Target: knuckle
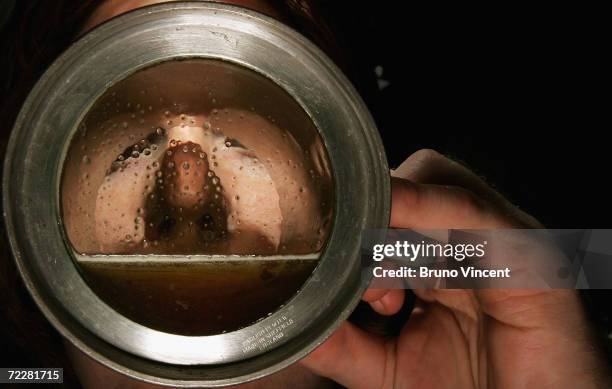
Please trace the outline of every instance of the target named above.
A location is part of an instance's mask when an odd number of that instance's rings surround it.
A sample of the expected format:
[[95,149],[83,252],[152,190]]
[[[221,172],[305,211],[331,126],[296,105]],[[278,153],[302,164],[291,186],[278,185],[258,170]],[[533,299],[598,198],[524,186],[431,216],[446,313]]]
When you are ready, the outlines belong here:
[[420,191],[416,185],[404,180],[396,180],[393,185],[391,209],[390,225],[399,228],[407,228],[412,222],[414,215],[419,213],[419,209],[422,195],[421,197]]
[[440,159],[445,157],[441,154],[435,150],[433,149],[424,148],[419,150],[412,154],[412,158],[416,160],[423,161],[428,161]]
[[408,209],[417,207],[420,200],[420,195],[418,187],[414,184],[404,180],[395,180],[393,187],[393,202],[397,202],[401,203],[402,207]]
[[462,208],[467,212],[486,213],[488,209],[487,203],[480,197],[475,194],[471,191],[467,189],[460,187],[454,187],[454,190],[460,204],[462,204]]

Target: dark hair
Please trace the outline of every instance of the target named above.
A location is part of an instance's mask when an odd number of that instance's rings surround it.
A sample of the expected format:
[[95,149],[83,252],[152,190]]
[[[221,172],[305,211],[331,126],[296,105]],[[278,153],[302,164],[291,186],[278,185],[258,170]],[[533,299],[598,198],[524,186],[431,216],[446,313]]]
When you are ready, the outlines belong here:
[[[2,35],[0,65],[5,78],[1,80],[0,135],[0,156],[4,153],[9,134],[23,101],[38,79],[58,55],[74,41],[83,23],[102,0],[73,1],[69,0],[31,0],[27,1],[16,1],[8,8],[11,13],[0,27]],[[0,223],[0,304],[4,307],[0,314],[0,345],[9,357],[1,366],[40,367],[63,367],[65,371],[65,385],[79,387],[75,377],[71,370],[71,365],[64,352],[61,337],[44,318],[32,300],[18,276],[6,237],[5,225]],[[327,24],[315,1],[301,0],[268,0],[282,15],[283,21],[303,33],[334,59],[339,66],[346,70],[346,57],[341,51],[335,35]]]
[[[38,79],[58,55],[74,41],[84,22],[97,6],[101,4],[102,0],[84,0],[80,1],[62,0],[47,1],[42,0],[17,1],[5,25],[0,27],[3,39],[0,43],[0,67],[3,71],[4,78],[1,82],[0,99],[3,103],[0,109],[0,143],[2,151],[23,101]],[[308,37],[330,56],[343,69],[347,63],[333,32],[326,22],[326,18],[314,0],[268,0],[281,14],[283,21]]]
[[67,0],[46,1],[42,0],[16,1],[15,6],[5,25],[1,27],[2,40],[0,44],[0,49],[3,54],[0,58],[0,67],[3,71],[5,79],[1,82],[0,98],[3,103],[0,109],[0,137],[2,144],[6,143],[10,130],[22,103],[37,80],[51,63],[71,42],[80,28],[81,24],[100,2],[100,0],[85,0],[76,2]]
[[[60,0],[54,1],[33,0],[29,1],[16,1],[5,8],[4,25],[0,26],[0,32],[3,38],[0,44],[0,49],[3,54],[0,58],[0,69],[3,69],[3,78],[0,83],[1,88],[0,92],[2,104],[0,108],[0,156],[4,153],[9,134],[20,107],[36,81],[50,64],[72,40],[80,27],[80,23],[90,14],[99,1],[95,0],[76,1]],[[64,387],[79,387],[76,377],[72,372],[71,365],[63,350],[63,340],[42,315],[27,292],[17,273],[7,240],[4,223],[0,223],[0,304],[3,308],[0,314],[0,346],[5,359],[1,366],[20,367],[64,367]]]

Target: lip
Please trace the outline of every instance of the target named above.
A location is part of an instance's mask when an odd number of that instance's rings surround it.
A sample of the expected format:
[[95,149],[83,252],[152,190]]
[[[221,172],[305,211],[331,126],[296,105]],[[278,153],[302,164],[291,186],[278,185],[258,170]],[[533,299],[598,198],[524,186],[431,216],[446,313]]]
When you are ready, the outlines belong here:
[[[144,381],[177,386],[221,386],[249,381],[277,371],[300,359],[326,339],[354,308],[366,286],[362,278],[359,254],[361,230],[388,226],[390,203],[388,169],[378,132],[363,102],[339,69],[315,46],[293,30],[268,17],[236,7],[212,3],[166,3],[136,10],[109,21],[86,35],[70,47],[46,72],[29,95],[16,121],[7,150],[3,178],[3,204],[10,244],[22,278],[43,313],[62,334],[85,353],[115,370]],[[224,334],[207,336],[184,336],[157,331],[138,324],[118,314],[97,297],[80,276],[71,258],[72,253],[66,242],[60,215],[60,177],[64,158],[77,125],[95,102],[109,87],[133,72],[159,62],[187,58],[211,58],[230,62],[258,72],[282,87],[308,114],[317,128],[329,155],[335,188],[333,228],[317,267],[297,295],[270,316],[248,327]],[[283,336],[261,340],[262,346],[254,346],[270,330]]]

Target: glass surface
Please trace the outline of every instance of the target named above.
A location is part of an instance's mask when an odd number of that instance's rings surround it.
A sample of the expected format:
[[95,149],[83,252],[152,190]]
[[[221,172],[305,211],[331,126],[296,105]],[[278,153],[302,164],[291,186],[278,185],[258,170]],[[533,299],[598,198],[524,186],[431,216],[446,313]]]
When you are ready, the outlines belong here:
[[312,272],[330,231],[333,200],[333,186],[328,158],[319,134],[305,111],[282,88],[255,72],[222,60],[193,60],[165,62],[139,71],[114,85],[99,98],[82,121],[67,151],[61,185],[62,217],[67,239],[74,250],[76,261],[89,285],[105,302],[124,315],[146,326],[168,332],[192,335],[212,334],[234,330],[254,322],[277,309],[296,292]]

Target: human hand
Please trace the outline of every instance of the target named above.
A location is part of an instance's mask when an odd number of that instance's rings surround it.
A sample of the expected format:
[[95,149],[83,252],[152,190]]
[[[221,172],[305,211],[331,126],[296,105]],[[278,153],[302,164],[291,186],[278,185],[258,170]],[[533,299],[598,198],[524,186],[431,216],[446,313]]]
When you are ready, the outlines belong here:
[[[605,364],[597,351],[576,290],[530,289],[491,289],[469,290],[429,289],[414,291],[418,298],[417,306],[397,338],[389,339],[379,338],[347,322],[343,323],[334,335],[304,359],[301,363],[316,373],[330,378],[350,388],[597,388],[610,386]],[[537,221],[512,205],[466,168],[430,150],[422,150],[412,155],[394,174],[391,227],[418,229],[463,229],[542,228]],[[367,290],[363,297],[379,314],[390,315],[400,310],[404,299],[403,290]]]

